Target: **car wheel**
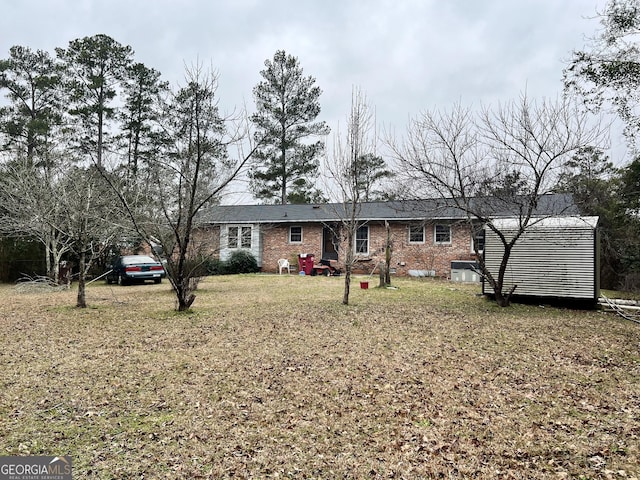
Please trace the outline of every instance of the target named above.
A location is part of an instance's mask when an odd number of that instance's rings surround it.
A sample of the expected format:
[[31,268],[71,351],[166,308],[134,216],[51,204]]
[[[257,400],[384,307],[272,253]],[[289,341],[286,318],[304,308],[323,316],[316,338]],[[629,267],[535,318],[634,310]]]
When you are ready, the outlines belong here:
[[158,279],[154,279],[154,283],[156,284],[160,284],[161,282],[161,278],[156,278]]

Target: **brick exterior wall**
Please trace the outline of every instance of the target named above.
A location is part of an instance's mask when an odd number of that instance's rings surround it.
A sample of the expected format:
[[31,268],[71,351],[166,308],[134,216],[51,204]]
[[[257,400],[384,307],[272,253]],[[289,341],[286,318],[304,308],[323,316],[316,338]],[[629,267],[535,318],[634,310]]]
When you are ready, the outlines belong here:
[[311,254],[315,256],[316,263],[319,262],[322,252],[322,240],[323,228],[322,224],[306,224],[302,225],[296,224],[296,226],[302,226],[302,243],[289,243],[289,237],[290,225],[271,225],[262,227],[262,243],[263,247],[262,266],[262,271],[267,272],[278,272],[278,260],[282,258],[288,259],[292,267],[292,271],[298,271],[298,255],[302,253]]
[[[392,254],[391,265],[397,276],[409,276],[409,270],[434,270],[437,277],[450,277],[450,262],[454,260],[473,260],[474,256],[471,251],[471,235],[469,227],[464,223],[451,224],[451,243],[442,245],[434,244],[434,223],[425,223],[424,228],[424,243],[409,243],[409,225],[404,223],[390,223],[390,236],[392,244]],[[288,259],[294,272],[298,272],[298,257],[299,253],[314,254],[315,263],[319,263],[322,253],[323,224],[291,224],[302,227],[302,243],[289,243],[290,224],[261,225],[262,255],[261,270],[265,272],[278,273],[278,259],[284,258]],[[354,274],[369,274],[378,263],[385,261],[385,246],[387,234],[384,223],[369,223],[369,255],[361,257],[354,267]],[[200,254],[211,255],[215,258],[219,257],[220,241],[220,226],[214,226],[209,228],[194,231],[191,255],[197,256]]]
[[[451,244],[436,244],[434,240],[434,233],[435,223],[425,223],[424,228],[424,243],[409,243],[409,224],[399,224],[391,225],[391,236],[393,247],[391,267],[396,269],[396,275],[407,276],[409,270],[434,270],[437,277],[450,277],[450,262],[456,260],[473,260],[471,241],[471,231],[468,225],[462,224],[451,224]],[[377,235],[370,234],[372,238],[378,238],[384,243],[384,231]],[[380,260],[384,262],[384,251]]]
[[201,229],[195,229],[192,233],[192,241],[190,253],[191,256],[196,257],[201,255],[210,256],[213,258],[219,258],[220,240],[220,226],[212,226],[212,227]]
[[[407,276],[410,270],[434,270],[437,277],[450,277],[450,262],[454,260],[474,260],[471,250],[471,235],[469,227],[464,224],[451,224],[451,244],[438,245],[434,241],[434,223],[424,224],[424,243],[409,243],[409,225],[402,223],[391,223],[390,234],[393,247],[391,266],[399,276]],[[263,247],[262,272],[278,272],[277,260],[286,257],[297,272],[298,254],[302,253],[313,254],[317,264],[322,254],[322,240],[323,228],[322,224],[303,224],[302,229],[302,243],[289,243],[289,225],[262,226],[262,241]],[[385,260],[386,229],[383,223],[369,223],[369,254],[354,266],[354,273],[369,274],[378,263]]]

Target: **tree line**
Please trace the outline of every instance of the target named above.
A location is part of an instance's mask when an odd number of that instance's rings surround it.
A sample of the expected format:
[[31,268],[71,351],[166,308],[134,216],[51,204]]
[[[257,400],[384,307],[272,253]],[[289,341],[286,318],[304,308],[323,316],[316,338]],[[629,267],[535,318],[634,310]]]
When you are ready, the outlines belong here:
[[[531,224],[539,198],[549,192],[571,192],[585,215],[600,215],[603,235],[603,286],[637,288],[640,269],[639,226],[640,161],[636,155],[627,166],[615,168],[603,153],[602,128],[594,114],[608,108],[626,123],[625,136],[633,146],[640,126],[636,113],[638,70],[632,40],[640,21],[639,0],[611,0],[601,16],[603,26],[589,51],[574,52],[564,72],[565,98],[537,101],[526,97],[476,111],[458,104],[445,111],[426,111],[413,118],[402,138],[380,137],[364,93],[355,88],[345,134],[333,132],[333,150],[326,150],[330,127],[319,119],[321,90],[312,76],[306,76],[297,58],[280,50],[264,63],[260,81],[253,89],[256,110],[228,116],[220,113],[216,71],[196,64],[186,68],[181,85],[169,85],[157,70],[135,61],[133,49],[104,34],[74,40],[50,53],[23,46],[11,47],[8,58],[0,60],[0,91],[7,100],[0,109],[0,217],[4,237],[38,240],[43,247],[47,274],[56,279],[61,260],[71,257],[77,262],[79,279],[78,306],[86,305],[84,294],[85,275],[93,264],[126,247],[147,244],[168,261],[169,278],[178,298],[178,310],[188,309],[194,301],[198,278],[198,260],[211,247],[194,238],[199,212],[218,201],[239,178],[246,175],[255,201],[266,203],[322,203],[331,199],[343,205],[342,230],[348,245],[358,227],[358,203],[391,198],[451,198],[467,216],[470,227],[492,229],[492,217],[505,205],[520,213],[521,231],[513,238],[503,238],[505,267],[511,247]],[[484,273],[497,295],[508,303],[509,292],[502,292],[501,274]]]
[[217,73],[198,64],[185,69],[184,85],[172,86],[162,80],[160,72],[135,61],[133,49],[104,34],[71,41],[67,48],[56,48],[55,55],[21,46],[11,47],[8,58],[0,61],[0,89],[9,102],[0,108],[2,231],[6,236],[36,239],[43,245],[47,275],[56,279],[61,260],[71,255],[78,264],[79,285],[78,306],[85,306],[85,276],[93,262],[139,242],[148,245],[167,256],[170,280],[178,297],[179,309],[190,308],[197,281],[194,250],[203,249],[192,240],[197,215],[208,205],[218,202],[231,183],[248,171],[253,193],[261,201],[282,203],[320,200],[313,182],[328,130],[326,123],[314,121],[320,112],[319,97],[321,92],[312,76],[305,77],[296,58],[279,50],[261,73],[263,80],[255,87],[256,111],[250,118],[246,112],[224,118],[218,107]]

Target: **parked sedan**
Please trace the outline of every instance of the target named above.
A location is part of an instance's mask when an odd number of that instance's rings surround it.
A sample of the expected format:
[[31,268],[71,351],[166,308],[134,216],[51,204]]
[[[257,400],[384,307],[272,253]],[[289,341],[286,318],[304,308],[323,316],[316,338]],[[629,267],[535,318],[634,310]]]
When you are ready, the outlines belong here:
[[120,285],[125,285],[135,282],[143,282],[146,280],[152,280],[157,284],[161,283],[162,278],[166,278],[166,271],[161,263],[146,255],[130,255],[117,258],[110,267],[111,271],[106,276],[106,282],[109,284],[116,282]]

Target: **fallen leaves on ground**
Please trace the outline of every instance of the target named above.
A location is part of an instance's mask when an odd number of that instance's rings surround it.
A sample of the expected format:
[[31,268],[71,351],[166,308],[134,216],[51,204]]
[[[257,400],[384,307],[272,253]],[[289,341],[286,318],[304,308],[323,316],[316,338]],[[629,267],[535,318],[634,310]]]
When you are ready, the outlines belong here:
[[94,283],[88,290],[89,309],[73,309],[75,291],[22,293],[9,286],[0,286],[0,336],[4,339],[0,357],[0,455],[72,455],[77,478],[405,478],[638,478],[640,460],[640,330],[637,325],[600,312],[518,305],[503,310],[476,295],[477,287],[430,280],[396,280],[397,289],[352,289],[350,306],[343,306],[341,278],[249,275],[208,278],[201,283],[192,313],[175,314],[173,295],[166,284],[117,287]]

